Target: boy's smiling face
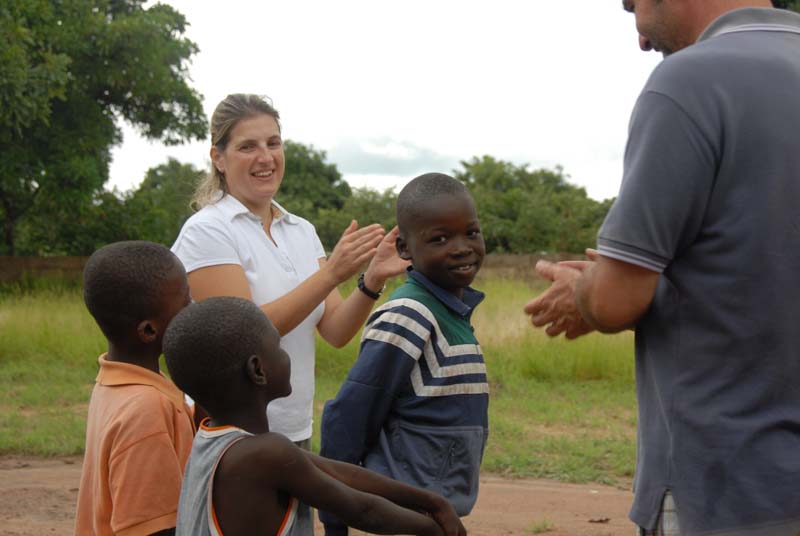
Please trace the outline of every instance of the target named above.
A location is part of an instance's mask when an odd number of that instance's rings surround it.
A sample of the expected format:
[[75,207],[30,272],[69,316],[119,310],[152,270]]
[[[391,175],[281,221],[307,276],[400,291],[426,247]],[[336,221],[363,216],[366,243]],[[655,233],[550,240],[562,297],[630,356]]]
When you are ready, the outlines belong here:
[[471,284],[481,265],[485,254],[485,246],[478,219],[474,202],[468,194],[455,194],[453,195],[441,195],[426,202],[417,212],[397,239],[397,247],[400,257],[412,261],[414,269],[420,272],[441,288],[461,297],[463,293],[463,289]]

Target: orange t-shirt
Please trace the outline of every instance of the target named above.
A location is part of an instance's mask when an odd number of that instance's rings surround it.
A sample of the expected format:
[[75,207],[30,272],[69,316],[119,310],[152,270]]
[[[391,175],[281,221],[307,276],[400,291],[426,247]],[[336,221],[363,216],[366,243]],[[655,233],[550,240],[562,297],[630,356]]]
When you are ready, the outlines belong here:
[[185,463],[191,451],[194,429],[191,412],[185,403],[182,392],[165,377],[139,366],[105,360],[105,354],[99,357],[100,368],[91,397],[87,416],[86,445],[76,515],[76,535],[143,535],[174,527]]

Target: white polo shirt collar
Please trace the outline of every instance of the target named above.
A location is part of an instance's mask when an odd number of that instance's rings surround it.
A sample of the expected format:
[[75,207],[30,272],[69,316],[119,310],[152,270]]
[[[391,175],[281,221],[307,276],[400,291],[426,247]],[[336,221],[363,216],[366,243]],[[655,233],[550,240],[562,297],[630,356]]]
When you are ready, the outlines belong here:
[[[229,221],[233,221],[237,216],[244,216],[260,222],[260,217],[253,213],[242,203],[236,198],[229,194],[225,194],[221,199],[214,204],[218,209]],[[281,222],[282,221],[288,224],[295,225],[300,224],[300,219],[290,213],[274,200],[270,203],[279,211],[278,215],[274,218],[273,223]]]

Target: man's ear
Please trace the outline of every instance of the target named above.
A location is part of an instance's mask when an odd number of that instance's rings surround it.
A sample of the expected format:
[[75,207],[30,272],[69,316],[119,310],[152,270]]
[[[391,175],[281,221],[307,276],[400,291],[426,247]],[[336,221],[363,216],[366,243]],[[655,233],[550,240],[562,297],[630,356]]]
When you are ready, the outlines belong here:
[[252,382],[256,385],[262,386],[267,385],[267,376],[263,366],[261,358],[257,355],[254,354],[249,357],[246,362],[245,369],[247,375],[251,382]]
[[157,325],[151,320],[142,320],[137,327],[137,333],[140,341],[145,344],[149,344],[153,342],[158,338],[159,332]]
[[395,242],[396,249],[399,257],[404,260],[412,260],[411,256],[406,240],[401,236],[403,235],[398,235]]

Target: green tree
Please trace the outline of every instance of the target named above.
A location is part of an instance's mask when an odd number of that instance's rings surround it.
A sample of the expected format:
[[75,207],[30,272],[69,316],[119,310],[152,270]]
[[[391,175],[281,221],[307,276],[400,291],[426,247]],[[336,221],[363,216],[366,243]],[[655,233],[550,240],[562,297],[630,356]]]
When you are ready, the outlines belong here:
[[369,188],[357,188],[352,191],[351,196],[346,199],[342,209],[326,208],[319,210],[313,222],[322,243],[330,251],[335,246],[345,228],[350,224],[351,220],[355,220],[361,225],[368,225],[374,223],[379,223],[388,231],[396,225],[396,207],[397,193],[391,188],[382,192]]
[[128,196],[125,202],[125,209],[131,219],[132,235],[138,239],[151,241],[171,246],[185,221],[193,213],[190,202],[197,184],[205,176],[205,171],[196,168],[190,164],[183,164],[171,157],[167,163],[148,170],[144,180],[137,189]]
[[277,200],[288,210],[312,221],[320,209],[341,209],[351,194],[351,190],[347,182],[343,180],[335,164],[327,163],[325,152],[303,144],[286,140],[284,146],[286,165],[284,180],[277,195]]
[[70,207],[53,197],[42,198],[37,204],[38,210],[22,220],[19,225],[17,239],[18,249],[26,254],[42,256],[55,255],[88,255],[103,245],[120,240],[131,240],[139,238],[134,234],[134,223],[126,205],[125,195],[117,191],[107,191],[101,190],[95,194],[90,203],[81,203],[74,207]]
[[455,177],[467,185],[475,198],[488,251],[517,253],[546,251],[555,252],[582,252],[585,248],[594,246],[597,230],[610,206],[610,200],[600,203],[588,197],[584,189],[570,184],[562,168],[529,170],[527,165],[518,165],[494,159],[491,155],[462,162],[463,170],[455,170]]
[[[187,84],[187,61],[198,48],[184,36],[186,19],[171,7],[160,3],[144,9],[144,0],[6,0],[0,8],[0,58],[9,61],[0,68],[0,186],[0,219],[3,231],[2,250],[7,254],[36,252],[17,248],[17,227],[28,219],[28,239],[36,235],[33,222],[45,220],[66,225],[79,214],[90,214],[108,177],[111,147],[120,142],[119,119],[125,119],[137,127],[145,137],[175,144],[190,138],[204,139],[206,126],[200,95]],[[76,254],[82,251],[69,249],[66,253]],[[35,244],[26,239],[29,248]]]
[[67,214],[63,206],[54,202],[48,208],[49,213],[56,213],[58,217],[48,217],[36,212],[20,225],[19,239],[20,249],[38,255],[88,255],[103,245],[120,240],[148,240],[169,246],[173,243],[186,219],[192,214],[190,201],[197,183],[204,176],[204,171],[170,158],[167,163],[148,170],[142,183],[135,189],[127,192],[109,191],[102,190],[94,195],[91,202],[82,204],[77,211]]

